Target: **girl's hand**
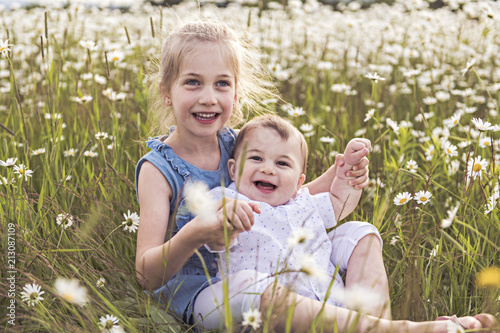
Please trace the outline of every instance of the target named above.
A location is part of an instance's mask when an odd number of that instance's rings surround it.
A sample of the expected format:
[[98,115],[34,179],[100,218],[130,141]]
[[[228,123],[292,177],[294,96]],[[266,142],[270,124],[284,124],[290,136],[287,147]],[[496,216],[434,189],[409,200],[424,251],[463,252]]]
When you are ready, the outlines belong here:
[[206,243],[211,249],[218,250],[223,250],[225,245],[224,236],[224,223],[226,223],[226,227],[229,233],[229,245],[237,237],[240,232],[249,231],[254,223],[254,217],[253,213],[260,213],[260,207],[257,203],[225,198],[225,206],[222,199],[217,202],[218,207],[216,223],[210,234],[210,240]]
[[[363,157],[360,163],[353,166],[352,170],[347,170],[344,176],[350,178],[354,178],[349,180],[349,184],[356,189],[361,189],[365,188],[368,184],[369,180],[369,172],[368,168],[369,162],[369,158]],[[335,158],[335,165],[337,170],[345,164],[344,155],[342,154],[337,154]]]

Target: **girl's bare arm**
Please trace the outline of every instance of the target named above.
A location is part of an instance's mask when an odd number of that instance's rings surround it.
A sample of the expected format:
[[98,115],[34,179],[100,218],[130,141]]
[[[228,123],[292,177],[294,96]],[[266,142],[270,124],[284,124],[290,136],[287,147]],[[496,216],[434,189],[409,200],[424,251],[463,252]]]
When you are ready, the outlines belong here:
[[137,238],[136,269],[137,278],[142,286],[147,289],[154,289],[160,287],[176,274],[193,253],[206,242],[206,231],[199,230],[199,224],[189,223],[179,231],[176,235],[165,243],[165,237],[169,221],[170,200],[172,196],[172,191],[170,185],[161,172],[152,163],[144,162],[139,177],[138,187],[140,210],[140,221]]

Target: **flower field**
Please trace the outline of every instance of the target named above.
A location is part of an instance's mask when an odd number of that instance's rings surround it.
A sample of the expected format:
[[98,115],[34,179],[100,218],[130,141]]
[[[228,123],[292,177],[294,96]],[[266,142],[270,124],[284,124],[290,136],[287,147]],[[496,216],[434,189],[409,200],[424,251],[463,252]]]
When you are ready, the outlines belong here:
[[445,314],[469,315],[487,311],[500,318],[500,3],[485,1],[447,0],[443,7],[432,9],[427,1],[395,1],[392,5],[376,4],[364,9],[354,3],[339,6],[336,11],[315,1],[289,0],[287,8],[278,3],[232,3],[224,8],[187,1],[173,7],[158,7],[140,3],[125,10],[80,6],[3,9],[0,13],[0,203],[2,264],[0,325],[8,332],[180,332],[190,330],[145,294],[135,279],[136,232],[140,222],[134,175],[136,162],[147,152],[145,142],[155,125],[148,113],[150,72],[158,58],[163,36],[176,24],[194,14],[222,20],[260,49],[262,60],[282,98],[258,101],[296,125],[304,133],[310,149],[306,180],[312,180],[328,168],[350,139],[360,136],[371,140],[370,180],[359,205],[348,220],[368,221],[378,228],[384,241],[384,259],[389,278],[393,319],[430,320]]

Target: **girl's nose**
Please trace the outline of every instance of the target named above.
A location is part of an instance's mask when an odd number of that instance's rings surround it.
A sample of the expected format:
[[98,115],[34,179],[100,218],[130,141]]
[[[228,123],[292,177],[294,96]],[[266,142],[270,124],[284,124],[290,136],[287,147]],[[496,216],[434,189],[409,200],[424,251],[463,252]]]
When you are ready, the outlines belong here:
[[214,91],[212,87],[207,87],[202,91],[202,95],[200,96],[199,103],[203,105],[215,105],[217,102],[216,96]]

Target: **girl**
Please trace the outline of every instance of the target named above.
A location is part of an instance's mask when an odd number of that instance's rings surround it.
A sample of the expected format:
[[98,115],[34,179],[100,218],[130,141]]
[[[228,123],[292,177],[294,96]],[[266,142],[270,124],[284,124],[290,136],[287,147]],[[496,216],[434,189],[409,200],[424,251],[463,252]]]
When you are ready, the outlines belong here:
[[[245,106],[252,110],[260,97],[269,95],[269,91],[258,81],[260,65],[234,33],[223,24],[207,22],[186,23],[174,30],[167,38],[163,46],[158,77],[160,104],[167,108],[158,108],[159,127],[175,122],[176,128],[168,135],[149,140],[147,145],[152,150],[137,163],[136,181],[141,217],[137,243],[136,266],[138,280],[145,289],[154,290],[154,295],[162,299],[188,323],[192,323],[192,309],[200,292],[210,284],[217,283],[216,275],[217,267],[214,256],[201,246],[221,247],[224,243],[224,233],[222,203],[218,202],[218,213],[215,219],[194,218],[186,209],[182,197],[183,186],[190,179],[203,180],[211,188],[231,182],[226,165],[233,151],[236,133],[225,124],[234,125],[242,120],[240,101],[245,101]],[[259,211],[257,206],[237,204],[236,200],[227,200],[225,209],[231,212],[236,204],[237,217],[225,226],[233,229],[232,239],[240,232],[249,231],[253,222],[252,211]],[[335,175],[335,165],[323,175],[307,186],[312,194],[327,191]],[[322,305],[319,301],[298,302],[295,311],[308,321]],[[367,159],[357,169],[346,176],[352,176],[351,184],[361,189],[367,185]],[[381,261],[381,252],[368,251],[368,245],[360,242],[353,253],[353,258],[368,253]],[[268,289],[262,297],[262,309],[266,309],[274,300],[274,289]],[[242,315],[237,310],[241,305],[230,303],[233,314]],[[382,263],[378,269],[385,273]],[[334,307],[332,314],[340,310]],[[280,307],[275,307],[277,312],[281,311]],[[246,283],[244,278],[240,283]]]

